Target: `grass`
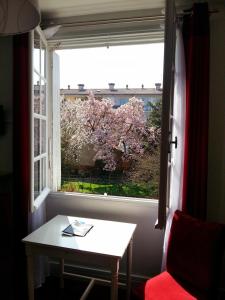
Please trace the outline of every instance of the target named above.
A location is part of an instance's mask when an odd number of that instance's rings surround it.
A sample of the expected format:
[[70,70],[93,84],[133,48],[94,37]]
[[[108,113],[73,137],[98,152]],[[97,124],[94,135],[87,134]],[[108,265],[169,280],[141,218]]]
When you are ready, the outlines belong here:
[[68,192],[76,192],[96,194],[102,194],[107,193],[108,195],[123,196],[131,197],[152,198],[158,198],[158,193],[157,186],[153,185],[151,186],[148,184],[142,183],[144,184],[130,183],[97,183],[77,181],[62,181],[61,190],[61,191]]

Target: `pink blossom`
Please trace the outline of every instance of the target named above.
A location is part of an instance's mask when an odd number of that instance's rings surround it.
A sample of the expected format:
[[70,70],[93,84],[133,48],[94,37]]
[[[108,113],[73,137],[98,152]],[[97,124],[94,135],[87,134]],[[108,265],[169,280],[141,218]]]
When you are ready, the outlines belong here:
[[122,160],[127,161],[135,159],[144,154],[144,146],[146,142],[146,135],[149,142],[155,140],[154,134],[154,130],[147,128],[144,110],[144,104],[142,100],[135,97],[130,98],[128,102],[117,109],[113,108],[113,103],[111,99],[104,98],[100,100],[95,98],[91,92],[87,100],[76,99],[75,101],[66,100],[61,101],[61,126],[62,140],[67,141],[68,147],[67,151],[68,157],[71,155],[70,150],[77,153],[88,144],[92,144],[95,152],[94,160],[101,159],[105,164],[104,169],[111,171],[116,169],[117,161],[115,151],[120,151]]

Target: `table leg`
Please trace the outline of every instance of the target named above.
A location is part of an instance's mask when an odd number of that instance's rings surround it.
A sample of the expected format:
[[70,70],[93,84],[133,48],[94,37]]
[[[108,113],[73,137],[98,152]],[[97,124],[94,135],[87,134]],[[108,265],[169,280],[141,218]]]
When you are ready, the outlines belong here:
[[126,299],[128,300],[130,299],[131,289],[131,276],[132,260],[132,253],[133,239],[131,239],[129,244],[127,248],[127,290]]
[[62,257],[60,260],[60,288],[64,288],[64,276],[63,278],[64,274],[63,276],[64,270],[64,260]]
[[112,271],[111,288],[111,300],[117,300],[118,296],[118,279],[119,263],[119,259],[114,259],[116,260],[112,260]]
[[28,254],[27,257],[27,269],[28,285],[28,294],[29,300],[34,300],[34,267],[33,269],[34,260],[33,256],[30,254]]

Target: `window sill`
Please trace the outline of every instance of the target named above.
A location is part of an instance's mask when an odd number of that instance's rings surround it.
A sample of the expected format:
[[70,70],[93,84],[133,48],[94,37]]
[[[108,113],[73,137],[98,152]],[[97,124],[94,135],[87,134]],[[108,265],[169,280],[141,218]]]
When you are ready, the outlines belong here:
[[46,187],[41,193],[34,201],[32,204],[32,212],[36,211],[41,205],[44,202],[50,191],[50,189]]
[[114,202],[132,203],[141,204],[149,204],[158,205],[158,199],[154,199],[138,198],[133,197],[115,196],[110,195],[92,194],[83,193],[73,192],[61,192],[57,191],[59,192],[51,192],[51,195],[53,195],[57,197],[61,197],[61,196],[65,197],[69,196],[70,197],[83,198],[84,198],[87,200],[102,200]]

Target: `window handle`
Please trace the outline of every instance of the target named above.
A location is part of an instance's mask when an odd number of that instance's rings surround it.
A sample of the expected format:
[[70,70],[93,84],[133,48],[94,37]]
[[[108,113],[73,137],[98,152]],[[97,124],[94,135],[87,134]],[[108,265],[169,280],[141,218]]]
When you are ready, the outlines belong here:
[[172,140],[171,139],[169,143],[170,145],[173,144],[175,145],[175,150],[177,147],[178,141],[177,140],[177,136],[175,136],[175,140],[174,141]]

